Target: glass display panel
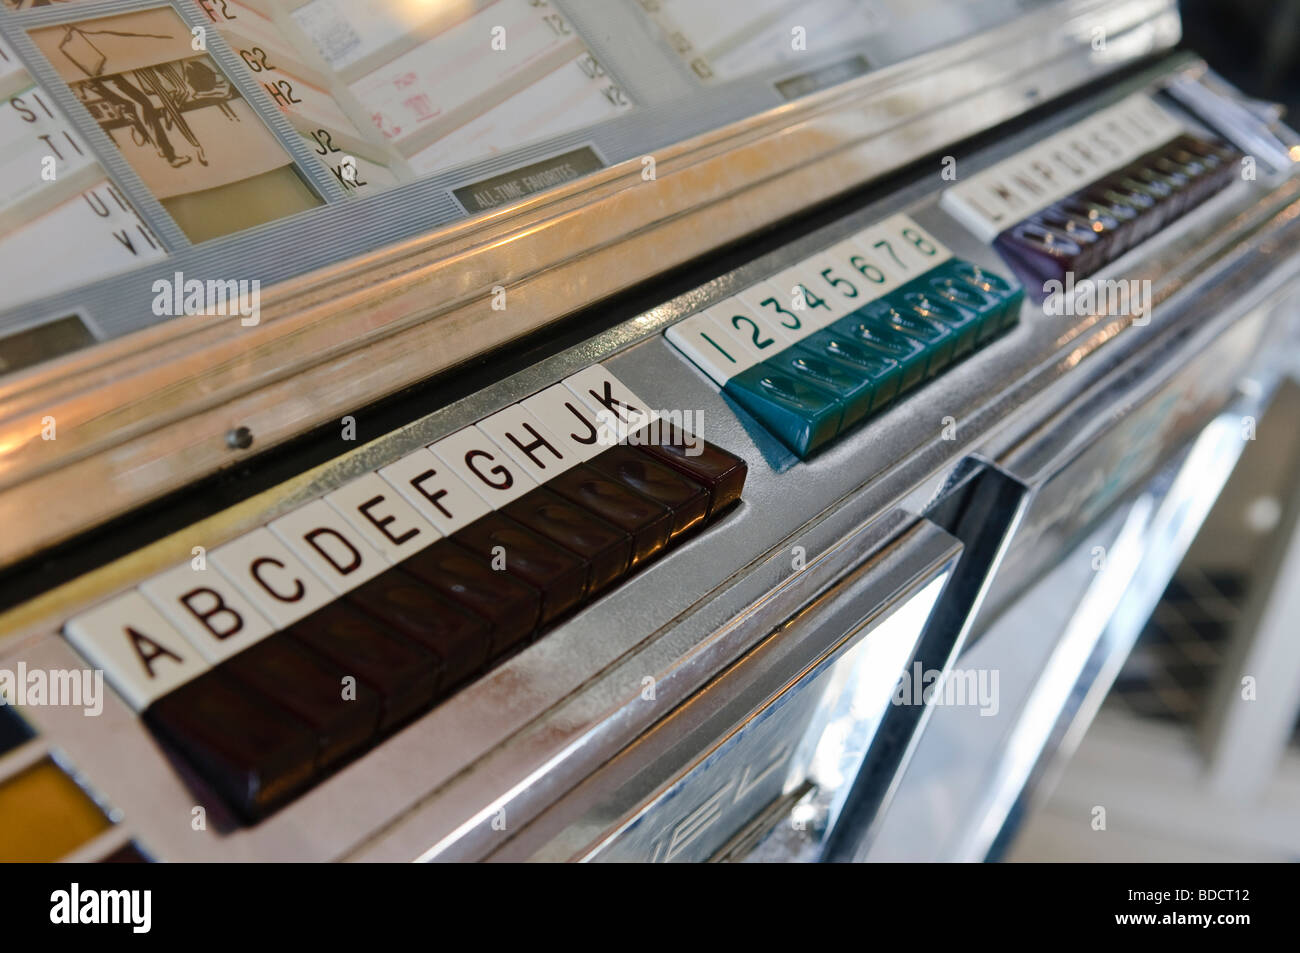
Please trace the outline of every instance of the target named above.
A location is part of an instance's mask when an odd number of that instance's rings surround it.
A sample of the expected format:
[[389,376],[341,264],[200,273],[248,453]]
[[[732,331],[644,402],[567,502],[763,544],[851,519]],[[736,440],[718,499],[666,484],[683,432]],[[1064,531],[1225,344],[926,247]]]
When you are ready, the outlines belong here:
[[[119,0],[108,8],[91,0],[0,0],[0,336],[68,313],[83,313],[97,337],[112,338],[175,315],[153,308],[153,284],[180,271],[204,281],[259,281],[263,288],[585,177],[611,164],[643,159],[663,147],[859,77],[930,46],[1003,22],[1020,10],[1024,0],[993,0],[977,9],[941,0]],[[329,207],[347,205],[346,220]]]
[[277,174],[294,161],[208,53],[195,51],[196,38],[173,9],[160,8],[32,30],[32,40],[154,196],[169,211],[191,241],[202,241],[320,205],[322,201],[295,175]]

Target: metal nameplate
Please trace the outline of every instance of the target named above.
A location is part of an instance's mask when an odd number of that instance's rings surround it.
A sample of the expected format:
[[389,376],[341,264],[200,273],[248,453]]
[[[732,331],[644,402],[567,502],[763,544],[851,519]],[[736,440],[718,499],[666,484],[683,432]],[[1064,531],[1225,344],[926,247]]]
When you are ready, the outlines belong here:
[[525,198],[530,195],[567,183],[604,168],[605,164],[591,146],[585,146],[494,176],[452,189],[452,194],[463,208],[470,214],[482,212]]

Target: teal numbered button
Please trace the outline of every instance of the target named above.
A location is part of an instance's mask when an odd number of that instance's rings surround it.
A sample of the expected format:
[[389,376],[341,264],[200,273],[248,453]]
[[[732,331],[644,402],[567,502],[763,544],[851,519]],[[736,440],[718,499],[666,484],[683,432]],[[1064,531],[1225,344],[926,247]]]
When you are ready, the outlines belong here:
[[885,406],[898,394],[902,371],[897,361],[863,345],[846,333],[831,328],[827,328],[812,335],[800,342],[797,347],[835,363],[844,365],[865,376],[871,381],[873,396],[870,410],[874,412]]
[[938,296],[951,303],[960,305],[973,295],[983,300],[982,319],[977,342],[978,347],[997,336],[1004,329],[1018,320],[1019,306],[1022,296],[1021,290],[998,276],[967,262],[953,260],[940,269],[931,283],[931,288]]
[[766,361],[767,366],[832,392],[842,407],[841,431],[848,428],[866,416],[871,408],[874,390],[873,383],[868,376],[842,364],[828,360],[815,352],[805,350],[797,345]]
[[988,295],[996,301],[994,314],[981,328],[978,344],[983,344],[1002,331],[1009,329],[1018,323],[1020,310],[1024,295],[1023,288],[1011,284],[1001,276],[965,261],[953,260],[942,266],[945,274],[969,285],[981,293]]
[[730,379],[724,387],[724,392],[757,418],[774,434],[793,451],[803,457],[839,433],[843,409],[833,393],[780,370],[759,364]]
[[925,346],[928,357],[927,376],[933,377],[952,363],[957,336],[941,324],[905,305],[898,296],[896,291],[858,311],[864,319],[884,325],[896,332],[918,340]]
[[954,340],[952,356],[954,361],[963,357],[975,350],[980,329],[985,321],[996,316],[995,304],[983,300],[975,292],[953,288],[973,300],[968,301],[957,295],[953,295],[962,304],[955,304],[940,292],[923,290],[909,291],[902,294],[899,309],[902,313],[922,322],[936,323],[948,329]]
[[845,334],[861,345],[898,363],[900,367],[899,393],[904,394],[925,379],[929,360],[925,346],[920,341],[898,332],[885,325],[862,318],[856,312],[833,323],[831,328]]

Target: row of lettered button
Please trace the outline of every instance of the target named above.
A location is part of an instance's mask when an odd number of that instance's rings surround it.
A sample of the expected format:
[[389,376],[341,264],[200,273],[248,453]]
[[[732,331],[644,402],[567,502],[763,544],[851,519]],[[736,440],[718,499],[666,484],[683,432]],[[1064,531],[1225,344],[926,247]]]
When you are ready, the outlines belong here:
[[940,199],[940,206],[966,226],[978,239],[991,244],[1001,232],[1058,201],[1083,190],[1176,137],[1183,131],[1182,121],[1146,92],[1140,92],[1071,123],[1065,130],[1034,141],[1032,145],[973,174],[959,174]]
[[[205,552],[203,538],[195,537],[195,557],[68,621],[64,631],[75,646],[104,669],[115,689],[137,710],[192,677],[304,617],[448,535],[505,506],[538,485],[589,459],[655,420],[655,414],[616,377],[597,365],[426,447],[422,447],[319,498],[300,505],[263,526]],[[141,652],[154,658],[144,664]]]
[[1010,227],[996,238],[995,247],[1037,299],[1043,299],[1053,290],[1048,282],[1064,282],[1068,274],[1080,279],[1098,270],[1228,185],[1238,173],[1239,152],[1224,144],[1184,134]]
[[[707,443],[692,456],[684,442],[611,449],[445,538],[309,616],[157,700],[145,712],[146,723],[188,761],[245,819],[257,819],[450,693],[461,684],[668,549],[738,499],[746,471],[741,460]],[[494,569],[492,551],[500,546],[503,569]]]
[[[745,474],[744,462],[680,431],[655,427],[656,414],[610,373],[598,366],[528,400],[442,442],[382,469],[209,554],[220,572],[181,566],[69,622],[66,632],[136,709],[149,708],[147,719],[247,816],[259,816],[285,794],[420,710],[544,627],[593,598],[738,498]],[[207,713],[217,705],[239,731],[219,730]],[[284,752],[283,766],[253,756],[257,751]],[[307,734],[314,739],[316,754],[304,765],[301,755]],[[289,706],[293,716],[267,719],[265,710]],[[341,678],[354,678],[342,705]]]

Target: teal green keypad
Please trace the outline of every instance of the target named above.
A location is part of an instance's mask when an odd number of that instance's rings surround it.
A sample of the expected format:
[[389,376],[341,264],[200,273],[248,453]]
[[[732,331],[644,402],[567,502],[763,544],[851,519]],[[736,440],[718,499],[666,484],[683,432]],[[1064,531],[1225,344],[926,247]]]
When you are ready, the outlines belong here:
[[848,370],[864,379],[870,388],[871,402],[868,412],[873,412],[886,406],[898,394],[901,377],[901,368],[893,359],[868,348],[847,334],[832,327],[815,333],[798,344],[797,348],[848,366]]
[[900,215],[878,224],[666,330],[669,341],[722,387],[722,391],[799,456],[805,457],[975,352],[1017,323],[1024,291],[1004,278],[953,255],[911,219]]
[[819,447],[836,436],[841,430],[844,408],[833,392],[764,362],[751,367],[727,383],[724,391],[759,420],[790,449]]
[[862,420],[870,410],[873,393],[871,379],[824,356],[805,350],[800,344],[787,349],[763,365],[780,370],[802,382],[832,393],[843,411],[838,430],[843,430]]

